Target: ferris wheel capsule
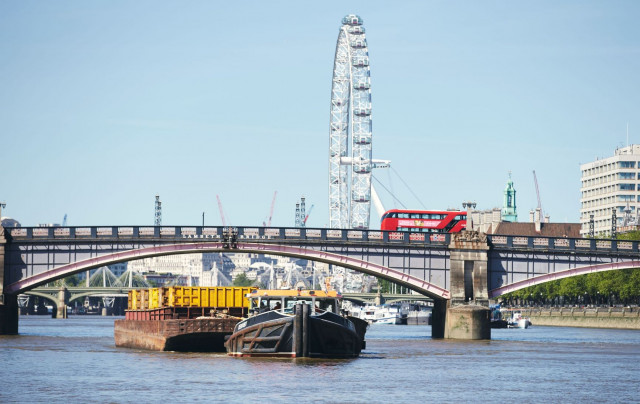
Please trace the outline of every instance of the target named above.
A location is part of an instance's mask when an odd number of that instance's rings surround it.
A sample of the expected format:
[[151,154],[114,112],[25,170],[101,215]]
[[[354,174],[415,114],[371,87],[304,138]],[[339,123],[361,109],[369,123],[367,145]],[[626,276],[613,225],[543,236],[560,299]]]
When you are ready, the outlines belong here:
[[357,39],[351,42],[351,46],[352,48],[363,49],[367,47],[367,44],[365,39]]
[[362,25],[363,22],[361,18],[357,15],[353,14],[350,14],[342,18],[342,24],[345,25],[358,26]]

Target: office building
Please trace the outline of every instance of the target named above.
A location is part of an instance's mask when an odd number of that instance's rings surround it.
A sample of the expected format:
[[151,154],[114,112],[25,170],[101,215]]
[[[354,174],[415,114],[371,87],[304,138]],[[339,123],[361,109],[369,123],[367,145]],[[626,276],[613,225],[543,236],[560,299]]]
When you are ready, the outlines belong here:
[[615,150],[614,156],[602,159],[581,165],[581,201],[580,218],[581,228],[580,233],[583,237],[592,235],[596,237],[610,236],[618,231],[620,227],[638,222],[638,207],[640,203],[640,190],[638,186],[640,175],[640,145],[631,145]]

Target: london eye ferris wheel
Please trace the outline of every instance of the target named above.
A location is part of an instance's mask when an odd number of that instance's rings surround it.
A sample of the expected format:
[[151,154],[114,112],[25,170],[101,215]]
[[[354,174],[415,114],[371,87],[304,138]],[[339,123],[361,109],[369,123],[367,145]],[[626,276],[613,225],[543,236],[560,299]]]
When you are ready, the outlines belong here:
[[329,228],[346,228],[369,229],[371,199],[371,172],[375,165],[372,158],[371,84],[368,49],[362,20],[358,15],[351,14],[343,17],[336,47],[331,94],[330,117],[329,181]]

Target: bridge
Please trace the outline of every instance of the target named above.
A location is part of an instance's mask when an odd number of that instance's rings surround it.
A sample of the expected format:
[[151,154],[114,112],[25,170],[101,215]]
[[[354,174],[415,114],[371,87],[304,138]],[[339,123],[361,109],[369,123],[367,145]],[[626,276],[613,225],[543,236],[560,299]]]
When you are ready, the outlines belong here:
[[[57,279],[109,264],[163,255],[213,252],[236,253],[253,253],[297,257],[352,269],[400,284],[434,300],[434,336],[442,338],[450,327],[445,322],[460,316],[473,324],[485,322],[476,316],[487,316],[483,310],[469,316],[463,312],[471,306],[487,307],[489,300],[502,294],[544,282],[593,272],[640,267],[640,254],[638,241],[500,236],[467,231],[457,234],[440,234],[332,229],[250,227],[154,226],[104,226],[93,227],[7,228],[0,238],[1,293],[0,318],[0,333],[17,333],[17,310],[13,310],[17,295]],[[486,336],[483,326],[477,331]]]
[[[44,298],[51,302],[58,311],[72,302],[88,297],[100,297],[104,299],[111,299],[117,297],[124,298],[128,297],[128,291],[134,289],[139,289],[139,287],[115,286],[93,286],[89,287],[83,286],[41,286],[30,290],[24,295]],[[387,293],[383,294],[373,293],[343,293],[342,296],[344,300],[352,301],[360,303],[369,303],[374,304],[378,301],[382,301],[389,304],[397,302],[432,302],[432,299],[420,294],[403,294]],[[113,304],[113,299],[103,305],[112,308]],[[20,297],[18,300],[20,305]]]

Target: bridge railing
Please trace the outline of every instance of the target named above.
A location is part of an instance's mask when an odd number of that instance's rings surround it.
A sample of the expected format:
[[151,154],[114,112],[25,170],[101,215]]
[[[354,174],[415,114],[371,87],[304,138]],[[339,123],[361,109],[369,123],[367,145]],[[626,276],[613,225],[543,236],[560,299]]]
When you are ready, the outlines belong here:
[[498,248],[541,250],[593,251],[608,251],[638,253],[640,242],[628,240],[604,239],[578,238],[539,237],[517,236],[487,235],[488,241],[493,247]]
[[222,241],[231,229],[237,241],[256,241],[261,240],[275,242],[282,240],[298,240],[308,242],[318,241],[373,242],[423,244],[448,245],[451,240],[451,234],[438,234],[367,230],[332,229],[320,228],[230,227],[176,226],[92,226],[88,227],[31,227],[9,228],[5,229],[8,237],[15,240],[30,240],[39,241],[72,239],[95,240],[116,239],[120,240],[143,239],[181,240],[188,239],[202,239],[214,241]]
[[[207,239],[213,241],[222,241],[227,233],[232,228],[237,241],[255,241],[262,240],[274,242],[281,240],[298,240],[308,242],[318,241],[371,242],[448,245],[451,240],[451,234],[438,234],[367,230],[312,228],[255,227],[189,226],[88,226],[84,227],[33,227],[5,228],[5,234],[13,240],[41,240],[84,239],[89,240],[116,239],[120,240],[145,239],[179,240],[188,239]],[[542,237],[487,235],[488,242],[495,248],[542,250],[592,251],[609,251],[639,253],[640,242],[636,241],[603,239]]]

